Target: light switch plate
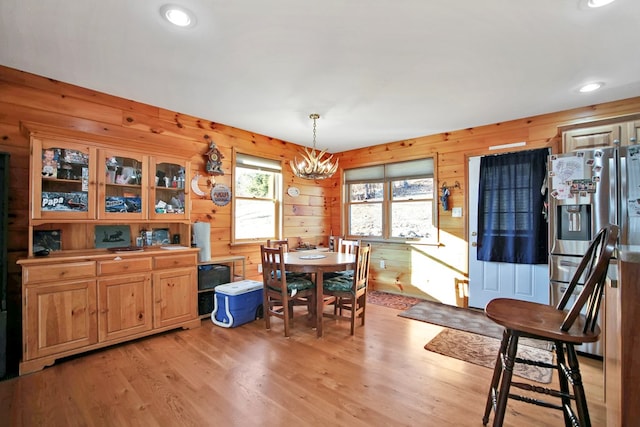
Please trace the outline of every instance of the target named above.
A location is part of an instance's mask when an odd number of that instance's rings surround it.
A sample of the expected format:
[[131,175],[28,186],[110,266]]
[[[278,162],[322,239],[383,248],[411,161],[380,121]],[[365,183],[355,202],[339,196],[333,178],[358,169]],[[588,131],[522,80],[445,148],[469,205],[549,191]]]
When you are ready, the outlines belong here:
[[452,217],[462,217],[462,208],[460,207],[456,207],[452,208]]

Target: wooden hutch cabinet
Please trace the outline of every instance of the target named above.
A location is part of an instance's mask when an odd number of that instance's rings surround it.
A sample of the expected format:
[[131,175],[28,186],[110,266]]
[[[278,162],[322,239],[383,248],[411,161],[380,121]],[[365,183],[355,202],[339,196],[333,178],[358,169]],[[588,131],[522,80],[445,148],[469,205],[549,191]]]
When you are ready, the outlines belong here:
[[[129,149],[121,150],[124,141],[66,131],[62,134],[36,125],[23,127],[31,142],[29,245],[28,256],[18,261],[22,268],[23,353],[19,374],[40,370],[60,358],[179,327],[189,328],[201,325],[197,310],[197,248],[190,248],[189,187],[184,184],[190,172],[188,159],[164,153],[145,153]],[[106,247],[97,228],[106,226],[128,229],[129,235],[116,247]],[[48,256],[37,256],[37,252],[44,247],[49,249]],[[181,245],[167,245],[178,234]],[[135,247],[142,236],[145,247]],[[150,242],[146,236],[154,236]]]

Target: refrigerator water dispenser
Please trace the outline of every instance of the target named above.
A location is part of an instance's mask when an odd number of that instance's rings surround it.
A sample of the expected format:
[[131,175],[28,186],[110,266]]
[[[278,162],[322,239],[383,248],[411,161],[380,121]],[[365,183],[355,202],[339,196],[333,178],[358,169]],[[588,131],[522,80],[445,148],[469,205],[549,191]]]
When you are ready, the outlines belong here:
[[581,204],[583,205],[561,205],[557,206],[556,225],[557,234],[557,239],[562,240],[567,240],[590,241],[592,237],[591,232],[591,226],[592,222],[591,215],[591,205]]

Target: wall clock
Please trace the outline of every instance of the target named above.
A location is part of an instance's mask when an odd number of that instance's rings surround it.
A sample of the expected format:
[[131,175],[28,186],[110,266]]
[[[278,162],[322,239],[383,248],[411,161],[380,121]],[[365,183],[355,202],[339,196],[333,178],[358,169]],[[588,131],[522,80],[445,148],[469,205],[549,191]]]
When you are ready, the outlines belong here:
[[300,193],[300,190],[296,187],[291,186],[291,187],[288,188],[287,192],[289,196],[294,197],[298,197]]
[[206,171],[211,175],[224,175],[222,168],[222,160],[224,157],[213,141],[210,141],[209,150],[205,153],[206,163]]

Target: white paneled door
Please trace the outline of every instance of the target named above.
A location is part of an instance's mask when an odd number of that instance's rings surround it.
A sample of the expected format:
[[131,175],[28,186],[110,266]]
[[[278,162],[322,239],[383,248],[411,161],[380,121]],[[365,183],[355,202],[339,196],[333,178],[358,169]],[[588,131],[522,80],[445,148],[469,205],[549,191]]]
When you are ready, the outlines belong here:
[[478,188],[480,172],[480,157],[470,157],[468,164],[468,181],[467,185],[469,201],[468,205],[469,279],[469,307],[483,308],[492,299],[502,297],[549,304],[549,279],[547,265],[533,265],[477,261],[477,229]]

